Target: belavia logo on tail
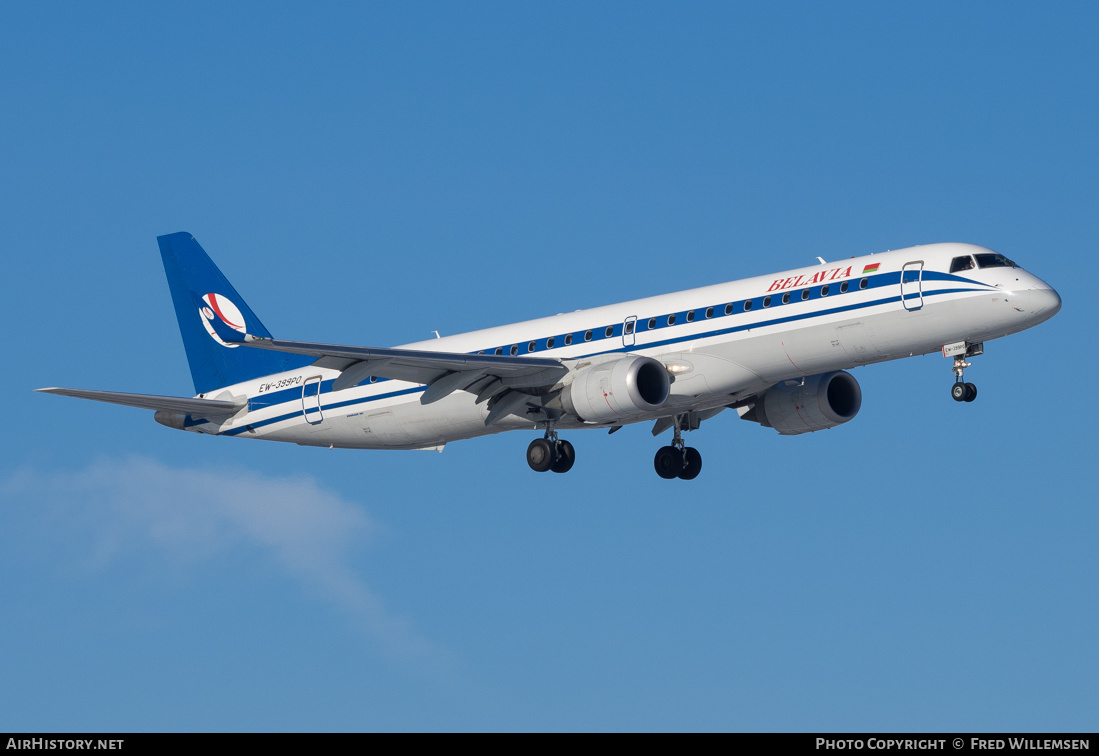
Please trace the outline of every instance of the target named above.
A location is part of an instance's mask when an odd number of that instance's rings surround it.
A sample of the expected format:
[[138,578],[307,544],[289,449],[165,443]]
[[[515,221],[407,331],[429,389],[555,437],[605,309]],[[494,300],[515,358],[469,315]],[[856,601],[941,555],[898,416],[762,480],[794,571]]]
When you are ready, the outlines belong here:
[[201,297],[204,305],[198,309],[205,328],[211,338],[224,347],[235,348],[240,345],[226,342],[218,336],[212,323],[213,318],[217,317],[228,326],[242,334],[246,333],[245,320],[238,307],[227,297],[214,293],[209,293]]

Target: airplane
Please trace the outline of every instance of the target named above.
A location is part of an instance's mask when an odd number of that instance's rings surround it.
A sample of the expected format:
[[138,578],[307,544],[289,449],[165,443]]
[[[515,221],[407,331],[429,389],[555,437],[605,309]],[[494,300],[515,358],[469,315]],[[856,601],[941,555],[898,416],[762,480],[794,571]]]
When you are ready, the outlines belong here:
[[543,431],[529,445],[525,456],[532,471],[565,473],[575,464],[575,449],[558,431],[598,427],[613,433],[631,423],[652,422],[653,437],[672,430],[672,441],[655,452],[654,467],[660,478],[691,480],[701,472],[702,456],[682,436],[725,409],[734,409],[740,417],[788,436],[831,428],[852,420],[862,407],[861,387],[847,369],[936,351],[952,361],[951,397],[962,404],[976,399],[977,387],[963,378],[969,359],[983,353],[985,342],[1021,331],[1048,320],[1061,309],[1061,298],[1051,286],[989,248],[963,243],[937,243],[814,265],[807,267],[388,348],[335,345],[274,338],[189,232],[157,237],[196,393],[192,398],[54,387],[39,391],[155,410],[155,421],[170,428],[213,435],[260,439],[334,448],[442,450],[448,442],[511,430]]

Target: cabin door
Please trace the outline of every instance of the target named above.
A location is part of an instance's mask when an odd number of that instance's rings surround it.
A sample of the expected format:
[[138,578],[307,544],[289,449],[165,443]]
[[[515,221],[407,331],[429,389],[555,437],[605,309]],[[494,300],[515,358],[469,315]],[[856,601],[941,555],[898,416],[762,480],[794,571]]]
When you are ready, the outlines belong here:
[[321,376],[315,376],[306,380],[302,389],[302,399],[303,413],[305,420],[311,424],[320,424],[323,420],[323,416],[321,408]]
[[630,316],[623,322],[622,335],[623,347],[630,347],[635,345],[636,337],[635,333],[636,329],[636,316]]
[[902,303],[905,309],[911,311],[919,310],[923,307],[922,280],[923,261],[913,261],[905,264],[902,269],[900,283]]

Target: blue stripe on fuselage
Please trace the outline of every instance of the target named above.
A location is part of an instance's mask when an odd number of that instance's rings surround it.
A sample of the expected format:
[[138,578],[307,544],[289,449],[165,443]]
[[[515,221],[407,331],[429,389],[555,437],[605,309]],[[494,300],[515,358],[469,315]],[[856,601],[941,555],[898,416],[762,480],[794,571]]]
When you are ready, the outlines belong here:
[[[899,302],[901,298],[900,294],[880,299],[762,321],[742,324],[695,334],[645,343],[599,350],[569,358],[577,360],[595,355],[651,349],[797,321],[810,319],[845,312]],[[257,396],[249,400],[249,410],[271,407],[290,402],[300,402],[302,394],[299,386],[262,395],[262,404]],[[416,386],[411,388],[347,400],[330,404],[322,404],[322,410],[327,411],[357,404],[363,404],[424,391],[426,386]],[[247,431],[249,427],[253,429],[296,418],[302,415],[302,408],[298,408],[278,416],[254,422],[244,426],[223,431],[219,435],[237,435]],[[900,272],[866,277],[871,280],[866,289],[857,289],[851,293],[900,284]],[[932,271],[925,271],[925,280],[955,281],[990,288],[983,284],[956,276]],[[719,315],[716,304],[713,319],[752,314],[757,309],[743,311],[743,302],[748,300],[730,303],[735,307],[729,315],[725,315],[723,308]],[[831,297],[844,297],[845,293],[821,296],[817,285],[817,294],[805,300],[791,298],[789,305],[773,304],[770,309]],[[669,328],[698,324],[698,320],[688,323],[685,319],[685,312],[705,311],[705,306],[676,313],[676,325],[662,327]],[[956,293],[981,291],[973,288],[953,288],[921,293],[926,297]],[[331,386],[335,379],[321,381],[320,394],[332,393]],[[604,335],[608,325],[592,330],[598,332],[599,338],[592,341],[600,341],[612,338]],[[188,416],[185,426],[201,425],[204,421],[194,421]],[[665,320],[672,312],[655,317]],[[378,378],[378,384],[392,379]],[[788,292],[797,293],[804,289],[795,289]],[[752,298],[762,300],[763,297]],[[739,303],[740,309],[735,308]],[[622,324],[618,323],[619,330]],[[772,294],[763,296],[776,296]]]

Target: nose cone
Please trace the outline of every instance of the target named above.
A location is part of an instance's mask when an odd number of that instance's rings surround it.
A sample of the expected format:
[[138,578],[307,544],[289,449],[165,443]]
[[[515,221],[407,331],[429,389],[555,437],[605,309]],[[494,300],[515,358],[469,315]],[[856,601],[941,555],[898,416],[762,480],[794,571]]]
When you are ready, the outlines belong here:
[[1057,292],[1046,284],[1040,287],[1028,289],[1025,296],[1027,304],[1026,308],[1036,323],[1045,321],[1052,317],[1061,309],[1062,301]]
[[1039,296],[1044,305],[1046,317],[1051,317],[1057,313],[1062,308],[1062,301],[1058,293],[1052,287],[1039,291]]

